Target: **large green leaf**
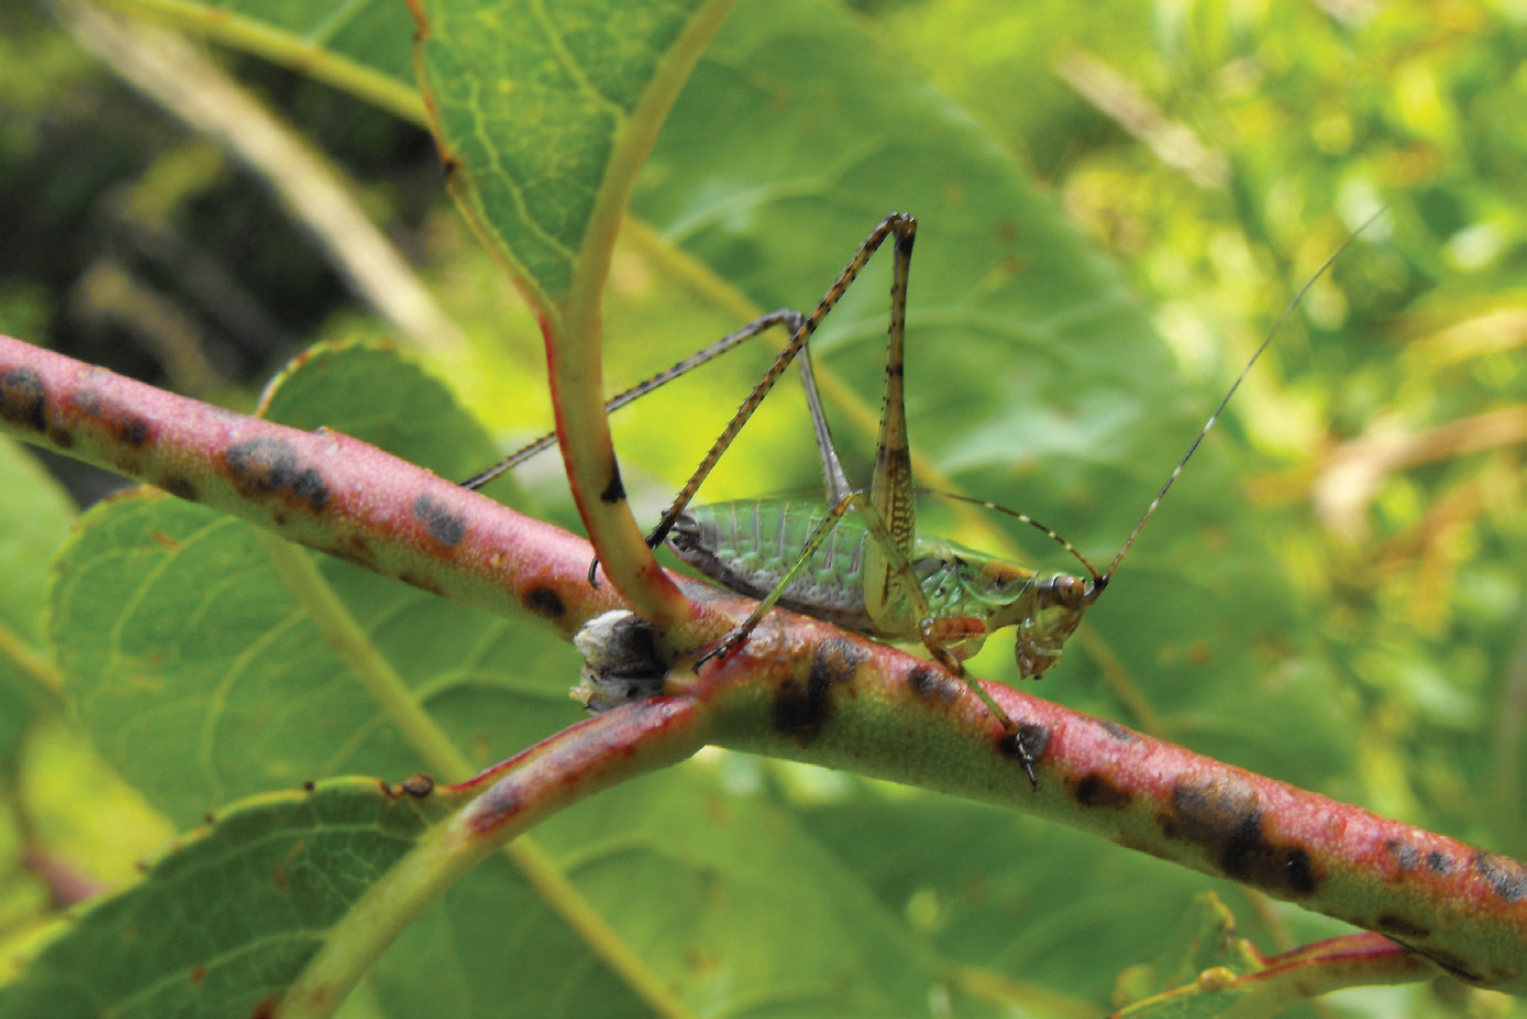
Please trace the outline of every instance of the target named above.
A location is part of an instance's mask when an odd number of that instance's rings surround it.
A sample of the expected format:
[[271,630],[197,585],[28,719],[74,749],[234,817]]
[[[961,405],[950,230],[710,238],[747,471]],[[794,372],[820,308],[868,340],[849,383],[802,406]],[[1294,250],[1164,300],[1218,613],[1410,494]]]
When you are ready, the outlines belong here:
[[331,927],[417,843],[427,826],[409,796],[388,796],[376,781],[354,779],[324,784],[309,792],[271,794],[228,811],[153,865],[141,883],[124,893],[96,902],[41,952],[22,977],[0,989],[0,1015],[10,1019],[96,1015],[134,1017],[259,1015],[269,1010],[322,945]]
[[[758,799],[728,797],[712,776],[688,765],[627,784],[578,806],[537,829],[537,837],[612,925],[680,996],[693,1014],[754,1016],[903,1015],[918,1010],[944,979],[940,960],[888,910],[865,893],[854,872],[827,855],[784,814]],[[493,861],[447,896],[446,910],[421,919],[378,964],[371,978],[393,1017],[439,1015],[437,1001],[450,1002],[449,1014],[487,1017],[612,1014],[581,1004],[587,968],[580,946],[569,944],[544,922],[541,906],[518,895],[508,870]]]
[[[195,505],[146,491],[92,509],[55,564],[51,630],[68,691],[103,755],[175,820],[189,824],[210,806],[271,788],[344,773],[409,774],[425,764],[315,622],[249,526]],[[579,717],[565,692],[576,680],[576,656],[551,636],[478,611],[461,608],[346,563],[298,551],[311,560],[379,654],[474,763],[487,765]],[[441,386],[388,352],[348,347],[314,351],[267,397],[270,417],[301,426],[328,425],[449,475],[463,475],[492,456],[478,428],[457,409]]]
[[516,276],[545,314],[556,314],[568,300],[597,300],[623,198],[675,84],[681,80],[694,46],[683,39],[717,17],[714,0],[644,0],[634,3],[581,2],[544,5],[514,2],[465,5],[423,0],[420,65],[442,147],[458,173],[470,179],[457,190],[487,241],[515,266]]

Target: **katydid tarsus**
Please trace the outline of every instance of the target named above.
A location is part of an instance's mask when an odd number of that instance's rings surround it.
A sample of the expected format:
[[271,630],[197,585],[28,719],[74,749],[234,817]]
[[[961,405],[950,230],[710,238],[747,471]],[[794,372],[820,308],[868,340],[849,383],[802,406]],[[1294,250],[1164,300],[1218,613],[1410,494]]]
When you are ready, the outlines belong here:
[[[614,398],[607,407],[619,407],[777,323],[790,326],[792,336],[647,539],[654,548],[666,539],[678,557],[733,590],[761,600],[749,618],[700,656],[697,664],[735,651],[775,604],[882,639],[923,643],[932,656],[965,682],[1011,735],[1018,727],[988,693],[966,675],[961,661],[979,650],[988,634],[1010,625],[1017,629],[1015,656],[1022,677],[1039,679],[1059,662],[1064,645],[1089,607],[1101,596],[1133,544],[1240,385],[1307,291],[1345,249],[1345,243],[1315,271],[1253,354],[1109,564],[1101,573],[1065,539],[1028,516],[962,494],[949,497],[995,509],[1037,528],[1067,549],[1085,567],[1087,578],[1058,573],[1043,578],[1029,569],[918,531],[903,398],[903,361],[908,273],[917,224],[910,215],[892,214],[874,229],[809,316],[783,310],[766,315],[660,375]],[[885,387],[873,479],[868,493],[851,488],[839,463],[818,398],[806,350],[809,339],[886,238],[895,238]],[[694,495],[739,431],[796,355],[802,355],[801,368],[824,474],[825,500],[757,500],[689,508]],[[553,442],[547,436],[465,484],[474,488]]]

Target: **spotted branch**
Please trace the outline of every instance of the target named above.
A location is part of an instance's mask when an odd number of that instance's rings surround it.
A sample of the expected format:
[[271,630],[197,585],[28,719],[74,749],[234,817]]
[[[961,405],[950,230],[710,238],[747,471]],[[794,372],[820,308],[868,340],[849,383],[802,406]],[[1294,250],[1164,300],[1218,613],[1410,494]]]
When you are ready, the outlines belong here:
[[[1468,984],[1527,995],[1527,868],[1517,861],[1204,757],[1174,745],[991,682],[984,686],[1017,724],[1023,751],[964,685],[928,662],[803,617],[775,612],[736,655],[699,673],[671,674],[668,684],[709,705],[716,718],[711,742],[736,749],[814,763],[1021,809],[1201,872],[1233,880],[1392,938]],[[1040,786],[1032,790],[1023,766],[1032,757]]]
[[322,429],[304,432],[181,397],[0,335],[0,431],[158,487],[172,495],[218,509],[273,531],[288,539],[438,595],[512,617],[533,616],[570,638],[589,617],[624,604],[608,585],[594,591],[584,581],[591,553],[587,543],[343,434]]

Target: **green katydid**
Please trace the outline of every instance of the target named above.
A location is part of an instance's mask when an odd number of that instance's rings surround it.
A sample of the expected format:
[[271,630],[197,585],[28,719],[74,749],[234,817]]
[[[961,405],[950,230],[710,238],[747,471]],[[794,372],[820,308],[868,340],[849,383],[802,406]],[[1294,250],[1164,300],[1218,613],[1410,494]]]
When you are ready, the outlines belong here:
[[[1345,248],[1345,244],[1318,269],[1254,353],[1108,566],[1101,574],[1073,545],[1031,517],[961,495],[951,497],[996,509],[1040,529],[1068,550],[1086,568],[1087,578],[1059,573],[1044,577],[1015,564],[918,531],[903,399],[903,362],[907,280],[917,223],[909,214],[891,214],[872,231],[809,317],[782,310],[761,318],[660,375],[611,400],[609,408],[620,406],[775,324],[788,324],[793,337],[738,411],[647,539],[654,548],[666,539],[680,559],[733,590],[761,600],[748,619],[699,657],[697,664],[735,651],[775,604],[882,639],[923,643],[932,656],[965,681],[1011,735],[1018,727],[985,690],[966,675],[961,661],[978,651],[988,634],[1007,626],[1017,627],[1015,655],[1022,676],[1038,679],[1055,666],[1086,610],[1101,596],[1132,545],[1257,360],[1310,287]],[[886,380],[873,481],[868,492],[851,488],[840,465],[817,395],[807,350],[808,340],[882,243],[895,237]],[[823,468],[827,500],[757,500],[689,508],[693,496],[738,432],[798,354]],[[552,442],[549,436],[465,484],[473,488]]]

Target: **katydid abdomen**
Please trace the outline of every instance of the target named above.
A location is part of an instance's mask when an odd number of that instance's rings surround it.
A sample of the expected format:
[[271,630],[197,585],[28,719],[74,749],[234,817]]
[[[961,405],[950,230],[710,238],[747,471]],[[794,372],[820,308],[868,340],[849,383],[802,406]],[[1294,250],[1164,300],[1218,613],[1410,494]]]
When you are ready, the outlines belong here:
[[[683,561],[730,589],[760,600],[776,589],[804,554],[811,537],[832,509],[819,500],[804,499],[797,501],[741,501],[690,507],[680,516],[667,540],[671,549]],[[875,634],[875,627],[866,610],[863,573],[865,551],[869,536],[861,522],[850,516],[843,518],[783,588],[777,604],[861,633]]]

